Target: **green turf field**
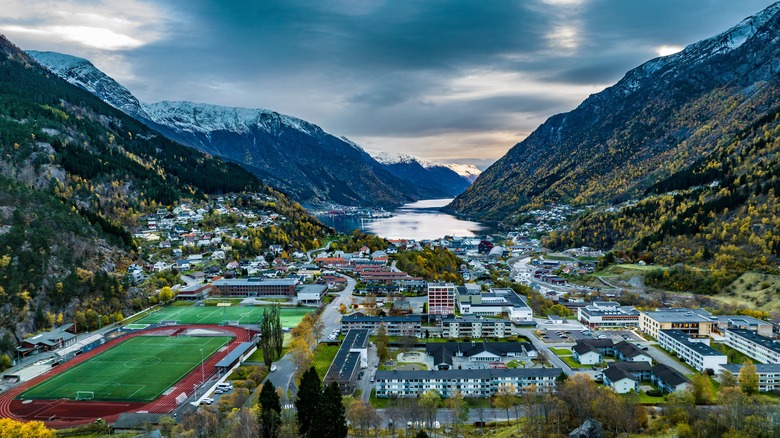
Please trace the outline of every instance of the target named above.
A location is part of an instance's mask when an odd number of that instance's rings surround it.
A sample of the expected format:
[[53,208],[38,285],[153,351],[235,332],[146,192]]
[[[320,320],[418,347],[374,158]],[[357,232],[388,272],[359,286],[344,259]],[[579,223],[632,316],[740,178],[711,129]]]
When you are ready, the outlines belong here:
[[[77,398],[79,392],[93,391],[95,400],[114,401],[153,401],[183,377],[201,364],[201,357],[208,358],[233,338],[225,336],[205,337],[184,337],[138,336],[121,343],[74,367],[48,379],[20,394],[18,398],[27,399],[44,399]],[[193,388],[180,388],[185,392],[190,393]]]
[[[228,321],[237,321],[241,324],[258,324],[262,318],[263,306],[247,307],[232,306],[228,307],[211,307],[165,307],[135,322],[139,324],[156,324],[162,321],[176,321],[180,324],[218,324]],[[292,328],[298,325],[305,314],[314,311],[308,308],[280,308],[281,326]]]

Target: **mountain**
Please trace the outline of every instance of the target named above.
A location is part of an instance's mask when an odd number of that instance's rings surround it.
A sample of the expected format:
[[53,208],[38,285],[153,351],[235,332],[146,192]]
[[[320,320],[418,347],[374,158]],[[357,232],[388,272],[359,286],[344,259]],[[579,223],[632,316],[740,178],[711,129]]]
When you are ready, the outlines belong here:
[[249,235],[262,237],[264,245],[278,243],[298,248],[310,248],[327,232],[321,224],[284,195],[262,184],[256,177],[238,165],[202,153],[172,141],[87,92],[60,79],[0,35],[0,273],[0,354],[12,354],[22,336],[51,327],[55,321],[72,321],[75,315],[115,315],[119,318],[149,305],[154,296],[154,285],[132,286],[126,279],[126,268],[131,264],[149,262],[146,248],[135,241],[131,230],[138,230],[145,214],[184,203],[205,202],[212,196],[230,193],[261,194],[266,201],[262,207],[289,220],[266,230],[253,230]]
[[278,188],[300,202],[312,204],[327,202],[352,205],[391,207],[423,198],[448,197],[461,192],[465,187],[459,179],[447,177],[454,187],[435,185],[417,185],[418,181],[398,177],[385,166],[377,162],[359,146],[345,138],[339,138],[323,131],[320,127],[300,119],[267,110],[228,107],[188,102],[161,102],[149,104],[140,103],[127,89],[91,64],[88,60],[58,53],[29,51],[29,55],[67,81],[92,93],[102,100],[123,111],[173,140],[209,154],[221,157],[240,164],[270,185]]
[[467,164],[469,165],[463,164],[452,163],[450,164],[443,164],[443,165],[469,181],[469,183],[473,183],[482,172],[482,171],[473,165]]
[[449,166],[462,166],[460,165],[446,165],[419,159],[405,154],[384,152],[372,156],[392,174],[399,178],[410,182],[419,187],[424,187],[429,189],[433,196],[443,198],[456,196],[464,191],[471,183],[472,169],[467,166],[455,167],[466,174],[462,175],[454,170]]
[[523,212],[552,201],[590,206],[564,229],[549,236],[544,243],[553,249],[586,246],[613,251],[625,259],[684,266],[671,272],[655,271],[645,281],[667,290],[690,290],[707,293],[721,290],[745,270],[776,271],[780,260],[780,131],[780,4],[775,4],[725,32],[692,45],[675,55],[654,59],[627,73],[617,84],[587,99],[572,112],[553,116],[488,169],[448,208],[467,216],[519,224],[529,219]]
[[723,136],[734,136],[740,123],[749,123],[777,104],[774,96],[778,66],[777,15],[780,5],[775,4],[760,13],[746,19],[733,28],[712,38],[693,44],[677,54],[654,59],[630,71],[617,84],[591,96],[571,112],[553,116],[491,166],[448,208],[474,218],[512,222],[513,214],[554,200],[583,205],[616,202],[640,197],[648,187],[711,153]]

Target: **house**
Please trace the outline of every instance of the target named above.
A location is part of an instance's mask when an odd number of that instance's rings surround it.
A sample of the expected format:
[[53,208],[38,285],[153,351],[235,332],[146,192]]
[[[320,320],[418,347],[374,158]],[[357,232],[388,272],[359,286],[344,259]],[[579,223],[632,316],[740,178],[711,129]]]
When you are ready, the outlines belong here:
[[176,268],[181,271],[182,270],[188,270],[191,268],[191,264],[189,260],[187,259],[180,259],[176,261]]
[[625,341],[621,341],[615,345],[616,358],[620,361],[634,362],[645,361],[652,364],[652,358],[644,351],[639,348],[634,344]]
[[20,354],[26,355],[34,351],[49,351],[68,346],[76,342],[76,337],[72,332],[74,329],[74,324],[68,323],[46,332],[40,333],[29,338],[24,339],[19,350]]
[[500,362],[504,363],[513,360],[522,359],[531,360],[539,356],[535,347],[527,342],[444,342],[442,343],[427,343],[426,348],[426,353],[433,358],[434,368],[441,370],[451,369],[454,365],[453,358],[461,358],[465,361],[471,362],[494,363]]
[[668,393],[674,392],[686,389],[690,386],[690,379],[689,379],[674,369],[663,364],[657,364],[652,369],[652,382],[656,384],[663,392]]
[[608,387],[618,394],[624,394],[633,391],[638,393],[639,389],[639,381],[633,374],[621,368],[612,366],[603,371],[604,377],[604,385]]
[[650,363],[645,361],[639,361],[637,362],[614,362],[609,365],[610,368],[616,367],[629,373],[639,382],[652,380],[652,367]]
[[577,343],[572,349],[574,360],[583,365],[594,365],[599,364],[604,361],[604,357],[600,351],[595,347],[586,343]]
[[160,272],[169,268],[169,265],[161,261],[157,261],[153,266],[153,269],[158,272]]

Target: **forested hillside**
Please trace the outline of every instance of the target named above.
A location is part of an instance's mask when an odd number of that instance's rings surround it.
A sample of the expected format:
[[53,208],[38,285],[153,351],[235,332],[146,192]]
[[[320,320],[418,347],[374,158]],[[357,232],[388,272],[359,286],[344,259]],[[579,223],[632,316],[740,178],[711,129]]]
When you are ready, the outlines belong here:
[[137,260],[136,247],[130,230],[137,226],[141,214],[189,200],[202,200],[213,194],[248,191],[265,193],[276,199],[268,208],[304,225],[281,231],[286,244],[314,240],[324,233],[324,227],[282,194],[265,187],[257,178],[238,166],[192,150],[169,140],[86,92],[61,80],[45,70],[4,38],[0,38],[0,235],[0,351],[7,353],[14,350],[13,339],[87,313],[119,317],[145,304],[149,297],[145,290],[130,287],[123,277],[127,265]]

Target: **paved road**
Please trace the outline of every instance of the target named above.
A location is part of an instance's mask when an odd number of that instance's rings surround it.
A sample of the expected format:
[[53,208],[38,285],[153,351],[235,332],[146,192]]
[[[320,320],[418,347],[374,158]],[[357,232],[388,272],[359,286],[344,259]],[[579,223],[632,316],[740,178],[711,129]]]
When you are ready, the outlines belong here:
[[[518,417],[523,417],[523,413],[518,410],[516,417],[514,410],[510,408],[508,417],[505,409],[486,408],[481,410],[471,408],[469,411],[468,420],[464,423],[469,424],[479,421],[488,422],[514,420]],[[443,429],[447,426],[451,424],[452,416],[451,410],[447,409],[439,409],[436,416],[436,421],[440,422],[441,428],[437,431],[443,434]],[[388,409],[377,409],[377,411],[382,418],[382,427],[388,430],[389,424]],[[400,419],[396,421],[395,430],[397,431],[406,428],[407,424],[398,424],[399,422],[404,423],[409,421],[405,419]]]
[[549,349],[550,346],[540,340],[532,333],[532,329],[518,329],[517,332],[521,335],[529,339],[538,352],[543,352],[553,367],[561,368],[568,376],[575,372],[566,363],[551,351]]

